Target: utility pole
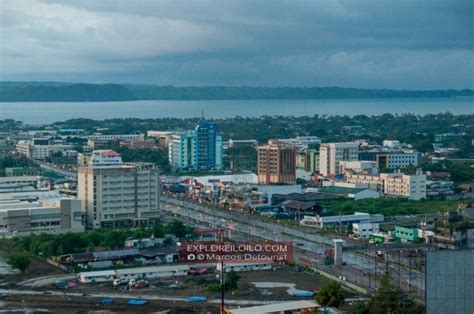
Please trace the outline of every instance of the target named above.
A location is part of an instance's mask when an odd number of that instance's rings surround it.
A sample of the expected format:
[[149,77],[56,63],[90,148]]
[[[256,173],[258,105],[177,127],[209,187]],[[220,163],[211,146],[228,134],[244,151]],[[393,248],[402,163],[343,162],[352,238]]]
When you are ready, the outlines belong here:
[[[221,314],[225,314],[225,291],[224,274],[224,263],[223,258],[221,258],[221,296]],[[224,256],[220,256],[222,257]]]
[[[225,290],[224,271],[224,253],[222,250],[220,255],[221,255],[220,265],[221,271],[220,269],[221,283],[221,314],[225,314]],[[225,238],[225,228],[224,231],[221,232],[221,242],[223,245]]]

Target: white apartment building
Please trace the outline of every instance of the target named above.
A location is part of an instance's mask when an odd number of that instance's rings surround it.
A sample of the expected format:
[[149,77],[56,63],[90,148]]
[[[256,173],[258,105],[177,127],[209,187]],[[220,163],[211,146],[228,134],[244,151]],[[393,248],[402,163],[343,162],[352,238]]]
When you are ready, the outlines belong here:
[[78,197],[83,203],[83,208],[86,213],[88,227],[95,228],[121,226],[138,226],[152,224],[159,218],[160,212],[159,200],[160,196],[160,182],[159,171],[153,163],[123,163],[119,154],[111,150],[99,150],[93,152],[89,165],[78,168]]
[[16,148],[17,152],[22,155],[28,158],[33,159],[40,160],[44,160],[50,157],[53,153],[58,152],[62,152],[67,154],[78,153],[72,150],[73,146],[68,144],[56,143],[54,141],[46,139],[36,139],[32,140],[22,140],[17,143]]
[[420,200],[426,198],[426,175],[420,173],[413,175],[407,175],[400,173],[384,173],[376,176],[372,175],[356,174],[347,173],[346,176],[346,181],[351,183],[364,184],[368,184],[372,186],[376,185],[379,191],[386,195],[404,197],[414,200]]
[[358,144],[350,142],[351,143],[329,143],[321,144],[320,149],[320,165],[319,169],[320,173],[324,176],[334,175],[339,173],[339,165],[341,161],[358,161],[358,152],[359,148]]
[[375,233],[376,233],[380,232],[379,223],[370,223],[364,222],[362,223],[353,223],[352,226],[352,233],[354,234],[354,238],[359,239],[366,239],[368,238]]

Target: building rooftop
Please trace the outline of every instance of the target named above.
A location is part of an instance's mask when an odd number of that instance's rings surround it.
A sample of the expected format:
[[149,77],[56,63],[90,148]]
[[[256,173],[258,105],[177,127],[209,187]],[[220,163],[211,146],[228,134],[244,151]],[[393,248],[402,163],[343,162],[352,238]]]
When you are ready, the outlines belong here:
[[288,201],[284,201],[282,204],[287,208],[298,210],[303,210],[303,211],[311,209],[314,206],[310,204],[305,202],[294,200],[286,200]]
[[88,277],[105,276],[115,276],[116,274],[117,273],[113,270],[105,270],[101,271],[97,271],[85,272],[81,272],[80,275],[84,275]]
[[159,256],[163,256],[169,254],[174,254],[179,252],[179,249],[175,246],[167,246],[169,247],[165,247],[149,250],[146,251],[141,253],[141,256],[149,258],[151,258]]
[[291,311],[305,309],[314,309],[320,306],[316,302],[301,300],[303,301],[293,301],[273,304],[249,307],[245,308],[233,309],[227,311],[233,314],[245,314],[266,313],[278,313],[287,311]]
[[77,263],[104,260],[118,259],[119,258],[139,255],[139,251],[135,249],[126,249],[122,250],[116,250],[97,252],[91,252],[72,254],[70,255],[73,262]]
[[176,265],[162,266],[140,267],[135,268],[117,269],[116,272],[119,275],[130,274],[143,273],[164,272],[173,271],[177,270],[178,271],[182,271],[189,270],[191,266],[187,265],[180,265],[174,264]]
[[32,191],[12,192],[4,193],[0,193],[0,200],[8,200],[33,201],[50,200],[65,199],[57,190],[46,190],[42,191],[34,190]]
[[320,189],[320,192],[331,193],[348,195],[346,194],[355,194],[363,191],[368,189],[360,188],[353,188],[345,187],[327,186],[329,187],[324,187]]

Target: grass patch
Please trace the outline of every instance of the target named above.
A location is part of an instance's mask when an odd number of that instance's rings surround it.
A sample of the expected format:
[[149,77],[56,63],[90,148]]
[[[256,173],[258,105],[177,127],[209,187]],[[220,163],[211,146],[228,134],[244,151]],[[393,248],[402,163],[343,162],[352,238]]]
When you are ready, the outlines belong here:
[[434,200],[422,200],[418,201],[403,199],[382,199],[367,199],[354,201],[352,200],[329,200],[321,202],[322,205],[330,206],[331,208],[329,215],[339,215],[352,214],[356,211],[361,212],[365,212],[371,214],[382,214],[388,216],[422,214],[445,212],[452,210],[456,210],[459,203],[458,201]]

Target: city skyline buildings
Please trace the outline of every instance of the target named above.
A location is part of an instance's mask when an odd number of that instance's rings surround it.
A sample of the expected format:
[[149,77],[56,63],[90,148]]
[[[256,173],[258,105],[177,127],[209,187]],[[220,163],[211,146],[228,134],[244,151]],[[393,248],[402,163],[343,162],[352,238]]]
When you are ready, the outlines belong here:
[[171,140],[168,146],[168,156],[171,167],[176,170],[222,170],[223,166],[223,145],[222,136],[217,135],[217,124],[209,122],[204,122],[197,125],[194,130],[189,130],[186,132],[177,132],[171,136]]

